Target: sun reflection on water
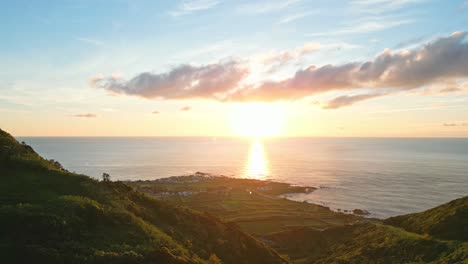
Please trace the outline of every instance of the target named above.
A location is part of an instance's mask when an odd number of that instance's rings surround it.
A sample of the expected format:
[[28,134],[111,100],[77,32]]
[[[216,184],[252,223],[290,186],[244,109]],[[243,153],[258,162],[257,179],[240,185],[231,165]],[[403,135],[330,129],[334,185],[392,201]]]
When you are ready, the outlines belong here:
[[253,178],[261,178],[267,176],[268,172],[268,164],[265,155],[264,151],[263,144],[259,139],[253,139],[250,147],[249,156],[246,169],[246,176]]

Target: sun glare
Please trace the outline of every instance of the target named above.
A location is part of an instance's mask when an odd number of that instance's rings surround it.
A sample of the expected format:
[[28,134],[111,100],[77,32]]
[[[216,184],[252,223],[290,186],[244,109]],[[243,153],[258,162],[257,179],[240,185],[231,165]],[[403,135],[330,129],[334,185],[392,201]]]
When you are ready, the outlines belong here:
[[281,134],[284,124],[284,112],[279,105],[263,103],[246,103],[235,105],[231,112],[231,125],[233,130],[236,134],[241,136],[258,137],[276,136]]
[[262,142],[258,139],[254,139],[251,144],[250,150],[249,153],[249,157],[246,169],[246,173],[248,177],[257,178],[261,178],[267,175],[268,174],[267,163],[265,156]]

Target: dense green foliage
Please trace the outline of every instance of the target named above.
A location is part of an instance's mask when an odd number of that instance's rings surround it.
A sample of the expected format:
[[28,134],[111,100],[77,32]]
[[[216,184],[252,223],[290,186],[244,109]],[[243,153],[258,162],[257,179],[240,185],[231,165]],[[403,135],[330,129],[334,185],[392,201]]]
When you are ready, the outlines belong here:
[[417,213],[388,218],[385,222],[387,224],[397,226],[411,232],[422,234],[428,234],[438,238],[455,240],[468,241],[468,196],[466,196],[426,211],[421,213]]
[[389,218],[382,223],[363,223],[341,227],[332,228],[322,231],[315,230],[310,228],[298,228],[272,234],[265,238],[281,253],[288,254],[296,263],[464,263],[468,262],[468,246],[466,232],[468,224],[468,218],[466,214],[466,209],[468,205],[468,196],[424,212]]
[[279,251],[287,253],[298,263],[461,263],[468,258],[468,243],[459,241],[445,241],[434,239],[430,237],[408,232],[392,226],[372,223],[362,223],[357,225],[331,228],[323,231],[319,231],[308,228],[295,229],[271,235],[267,238],[277,246]]
[[134,190],[122,183],[106,181],[99,182],[86,176],[74,174],[62,169],[59,165],[41,158],[31,147],[19,143],[7,133],[0,129],[0,231],[0,257],[4,263],[203,263],[252,263],[282,263],[286,262],[276,252],[261,242],[239,230],[236,226],[223,223],[218,218],[183,207],[174,206]]

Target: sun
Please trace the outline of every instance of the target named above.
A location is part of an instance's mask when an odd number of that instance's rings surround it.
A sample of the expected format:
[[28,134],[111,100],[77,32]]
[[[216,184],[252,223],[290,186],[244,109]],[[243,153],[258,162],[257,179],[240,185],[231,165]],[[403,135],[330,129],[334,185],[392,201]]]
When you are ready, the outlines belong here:
[[280,135],[284,127],[285,120],[284,119],[284,110],[281,106],[269,103],[242,103],[240,104],[236,104],[231,110],[231,125],[234,132],[239,136],[258,137],[267,137]]

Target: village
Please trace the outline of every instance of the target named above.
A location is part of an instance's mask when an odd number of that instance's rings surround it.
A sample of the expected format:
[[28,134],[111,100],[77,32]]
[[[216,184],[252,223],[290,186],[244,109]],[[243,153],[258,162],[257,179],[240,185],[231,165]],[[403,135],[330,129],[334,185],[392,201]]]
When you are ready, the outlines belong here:
[[233,189],[242,190],[249,194],[256,193],[264,195],[274,195],[276,196],[289,193],[306,193],[314,191],[316,187],[310,187],[296,186],[285,183],[253,179],[233,178],[222,175],[215,175],[201,172],[197,172],[186,176],[175,176],[148,181],[133,181],[125,182],[129,185],[155,197],[162,198],[181,196],[188,196],[206,193],[210,194],[225,195],[229,194]]

